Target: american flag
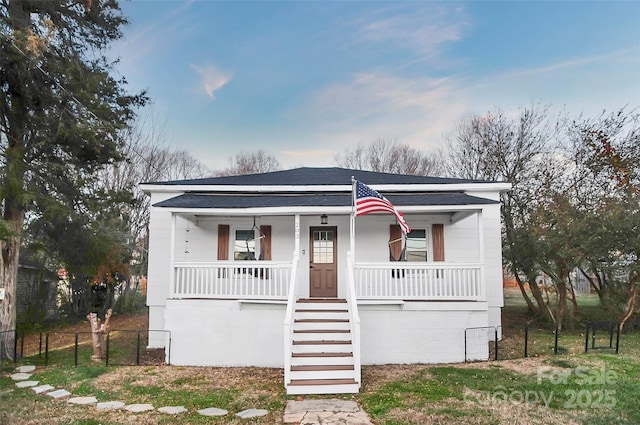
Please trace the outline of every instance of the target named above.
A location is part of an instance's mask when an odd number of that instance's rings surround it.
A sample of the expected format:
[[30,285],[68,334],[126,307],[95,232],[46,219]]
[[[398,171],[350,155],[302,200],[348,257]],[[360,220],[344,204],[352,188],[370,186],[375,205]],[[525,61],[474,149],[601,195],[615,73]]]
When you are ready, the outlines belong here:
[[404,219],[403,214],[398,211],[387,199],[378,192],[360,181],[356,181],[356,209],[355,217],[371,213],[380,212],[387,212],[395,215],[402,230],[406,234],[412,231],[411,229]]

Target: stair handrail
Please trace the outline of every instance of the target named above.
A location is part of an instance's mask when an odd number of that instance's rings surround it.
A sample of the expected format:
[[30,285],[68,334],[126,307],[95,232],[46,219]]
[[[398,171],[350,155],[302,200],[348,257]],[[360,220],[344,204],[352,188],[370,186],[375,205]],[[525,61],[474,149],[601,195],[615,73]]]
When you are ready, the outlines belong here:
[[293,338],[293,331],[294,307],[296,300],[296,278],[299,259],[299,254],[297,249],[293,255],[290,281],[287,302],[287,307],[284,320],[284,379],[285,385],[289,384],[291,380],[290,376],[291,370],[291,354]]
[[347,300],[350,319],[350,325],[353,338],[353,354],[354,364],[355,380],[360,387],[361,383],[361,369],[360,334],[360,320],[357,303],[357,299],[355,286],[354,265],[351,250],[347,254],[347,267],[348,281]]

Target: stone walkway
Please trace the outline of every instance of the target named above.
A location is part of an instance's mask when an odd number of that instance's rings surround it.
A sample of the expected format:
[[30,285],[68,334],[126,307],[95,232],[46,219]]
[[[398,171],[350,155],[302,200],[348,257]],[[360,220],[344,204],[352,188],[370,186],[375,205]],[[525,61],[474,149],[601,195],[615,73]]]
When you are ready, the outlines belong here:
[[[356,402],[337,399],[313,399],[315,400],[288,401],[284,412],[283,423],[287,425],[373,425],[368,415]],[[46,384],[41,385],[39,381],[32,380],[32,373],[36,370],[36,366],[19,366],[11,377],[16,383],[16,388],[31,388],[35,394],[47,395],[53,399],[66,400],[68,404],[92,406],[99,410],[123,409],[132,413],[138,413],[156,410],[167,415],[178,415],[189,411],[183,406],[167,406],[156,408],[151,404],[127,404],[119,400],[115,401],[99,402],[94,396],[73,397],[69,391]],[[264,416],[268,414],[268,410],[251,408],[237,413],[234,415],[245,420]],[[229,411],[213,407],[197,410],[198,414],[205,416],[227,416]]]
[[[13,381],[16,381],[16,388],[31,388],[35,394],[39,394],[46,395],[54,399],[67,399],[67,404],[94,406],[98,410],[121,409],[134,413],[138,413],[155,410],[161,413],[173,415],[189,412],[184,406],[168,406],[156,408],[151,404],[127,404],[121,401],[110,401],[98,403],[96,397],[72,397],[71,393],[64,389],[56,389],[53,385],[45,384],[40,385],[40,381],[32,380],[32,373],[36,370],[35,366],[21,366],[17,368],[15,373],[10,376]],[[247,409],[235,414],[238,418],[249,419],[267,415],[269,411],[262,409]],[[213,407],[198,410],[197,413],[203,416],[227,416],[229,411]]]
[[288,401],[284,414],[283,421],[284,424],[297,425],[373,425],[368,415],[356,402],[337,399],[330,399],[328,400],[316,400]]

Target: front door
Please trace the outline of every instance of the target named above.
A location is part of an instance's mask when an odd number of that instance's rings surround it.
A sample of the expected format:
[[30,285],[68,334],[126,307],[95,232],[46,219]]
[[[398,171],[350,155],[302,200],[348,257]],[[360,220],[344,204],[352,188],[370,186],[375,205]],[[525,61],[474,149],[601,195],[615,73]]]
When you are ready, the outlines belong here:
[[310,227],[310,297],[337,297],[337,227]]

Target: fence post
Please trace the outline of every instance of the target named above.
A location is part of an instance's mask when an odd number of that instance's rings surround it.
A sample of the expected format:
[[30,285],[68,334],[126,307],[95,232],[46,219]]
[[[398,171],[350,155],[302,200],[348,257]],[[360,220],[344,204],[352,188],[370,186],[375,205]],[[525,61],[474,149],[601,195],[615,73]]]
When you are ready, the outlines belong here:
[[38,358],[41,359],[42,355],[42,332],[40,332],[39,335],[39,345]]
[[596,328],[595,324],[592,328],[592,336],[591,340],[592,340],[591,348],[594,349],[595,349],[596,333]]
[[77,369],[78,363],[78,333],[75,333],[74,353],[74,367],[76,367]]
[[464,348],[465,356],[464,360],[466,363],[467,359],[467,329],[465,329],[464,334]]
[[17,346],[18,334],[17,329],[15,329],[13,330],[14,334],[14,338],[13,357],[13,361],[15,365],[17,362]]
[[616,342],[615,351],[617,355],[619,352],[620,331],[621,325],[622,324],[618,323],[617,328],[616,338]]
[[584,353],[587,353],[588,351],[589,334],[589,330],[590,326],[589,327],[589,322],[587,322],[586,325],[585,340]]
[[557,355],[558,349],[558,341],[559,327],[556,323],[555,332],[554,351],[554,355]]
[[23,358],[24,358],[24,343],[25,335],[24,330],[21,337],[20,353],[20,357]]
[[609,331],[610,331],[610,335],[609,348],[613,348],[613,342],[614,326],[614,322],[610,322]]
[[46,335],[45,344],[45,366],[48,366],[48,359],[49,341],[49,334],[47,331]]
[[528,341],[529,327],[527,323],[525,326],[524,346],[524,357],[527,358],[528,356]]
[[495,339],[494,341],[495,355],[495,359],[493,360],[497,361],[498,359],[498,329],[496,326],[494,329],[494,335]]
[[137,332],[137,337],[136,356],[136,365],[139,366],[140,364],[140,332]]

